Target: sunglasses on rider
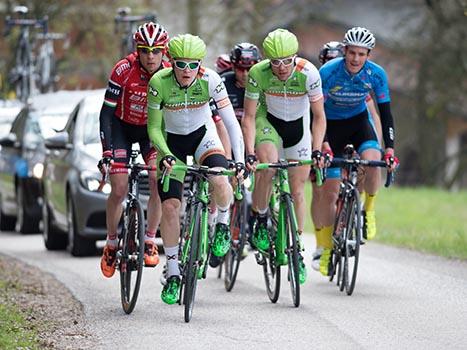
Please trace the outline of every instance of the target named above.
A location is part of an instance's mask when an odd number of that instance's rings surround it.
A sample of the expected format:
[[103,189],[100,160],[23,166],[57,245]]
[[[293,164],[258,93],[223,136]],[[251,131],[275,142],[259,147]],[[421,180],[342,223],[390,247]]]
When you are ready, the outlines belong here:
[[200,65],[200,61],[192,61],[188,62],[179,60],[174,60],[175,65],[178,69],[183,70],[184,70],[188,67],[189,70],[194,70],[198,69]]
[[144,54],[148,54],[150,53],[157,54],[161,52],[161,49],[163,49],[163,47],[159,46],[152,47],[140,45],[137,45],[137,49],[140,50],[138,51]]
[[295,56],[293,56],[291,57],[279,59],[271,59],[270,62],[273,66],[277,67],[281,65],[287,66],[291,65],[294,61]]

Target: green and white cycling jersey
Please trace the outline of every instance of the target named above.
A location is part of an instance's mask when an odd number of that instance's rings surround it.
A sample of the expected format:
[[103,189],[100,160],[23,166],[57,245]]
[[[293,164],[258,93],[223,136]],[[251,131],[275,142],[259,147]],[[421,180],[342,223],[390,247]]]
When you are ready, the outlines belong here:
[[166,140],[166,133],[178,135],[187,135],[205,126],[208,134],[213,135],[216,139],[208,143],[208,147],[202,152],[203,154],[222,147],[218,139],[215,125],[212,119],[212,113],[208,103],[211,98],[216,102],[219,114],[228,130],[234,156],[237,162],[244,162],[244,146],[242,133],[223,82],[219,75],[209,68],[200,67],[198,74],[192,84],[187,87],[181,87],[177,81],[172,68],[166,68],[153,75],[148,86],[148,131],[150,139],[162,156],[173,155]]
[[264,60],[256,64],[250,69],[245,94],[246,97],[256,100],[260,100],[261,104],[265,103],[266,109],[260,107],[259,113],[267,111],[275,117],[285,121],[293,121],[309,113],[310,103],[319,100],[323,96],[322,92],[320,75],[316,67],[308,61],[297,56],[294,69],[290,77],[285,81],[281,81],[273,74],[269,60]]
[[256,115],[256,130],[255,145],[268,142],[275,144],[281,152],[281,157],[288,159],[298,160],[311,159],[310,105],[310,101],[315,102],[323,97],[319,73],[315,66],[308,61],[297,57],[295,61],[294,69],[290,77],[285,81],[281,81],[273,74],[269,60],[265,60],[255,65],[250,69],[246,88],[245,97],[255,100],[260,100]]

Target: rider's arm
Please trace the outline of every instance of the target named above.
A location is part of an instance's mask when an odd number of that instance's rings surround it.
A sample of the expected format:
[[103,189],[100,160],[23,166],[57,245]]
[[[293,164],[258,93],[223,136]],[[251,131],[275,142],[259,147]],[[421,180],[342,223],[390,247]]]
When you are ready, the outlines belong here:
[[378,139],[378,141],[381,145],[382,141],[382,131],[381,120],[377,110],[373,99],[370,94],[369,94],[366,100],[367,107],[373,121],[376,131]]
[[248,74],[248,79],[245,90],[244,107],[244,115],[242,121],[242,128],[245,141],[246,154],[251,155],[255,153],[254,147],[255,143],[256,129],[255,119],[258,106],[258,102],[260,95],[261,91],[258,84],[256,76],[256,72],[257,70],[255,66],[250,70]]
[[99,118],[100,126],[100,136],[102,147],[102,149],[104,156],[111,156],[112,148],[111,132],[112,124],[112,119],[114,118],[115,106],[108,105],[104,100],[104,102],[101,109]]
[[219,136],[224,149],[226,158],[229,160],[232,158],[232,150],[230,141],[229,134],[222,119],[217,120],[219,121],[215,121],[216,129]]
[[386,150],[386,154],[389,151],[393,153],[394,143],[394,123],[393,118],[390,107],[390,102],[386,102],[382,103],[378,103],[378,107],[381,115],[381,119],[382,129],[383,138]]
[[391,112],[389,88],[386,73],[383,68],[375,64],[374,63],[372,78],[372,84],[381,119],[383,140],[386,148],[386,153],[394,154],[394,142],[395,138],[393,117]]
[[216,104],[219,114],[223,121],[228,132],[235,161],[244,163],[244,145],[242,132],[231,103],[228,97],[226,88],[219,75],[214,73],[212,83],[210,80],[210,93]]
[[219,136],[224,149],[226,158],[228,159],[232,159],[232,152],[231,145],[228,132],[222,119],[219,115],[219,113],[215,102],[212,98],[209,102],[212,114],[212,118],[216,126],[216,131]]
[[326,130],[326,120],[324,108],[324,101],[321,83],[321,78],[319,73],[315,66],[310,63],[307,72],[307,80],[306,84],[307,88],[307,93],[309,97],[311,109],[313,117],[312,128],[312,151],[321,150]]
[[100,137],[104,156],[111,156],[112,144],[112,123],[118,101],[121,98],[124,82],[131,67],[130,62],[125,58],[116,63],[111,73],[105,94],[103,106],[102,106],[99,119],[100,123]]
[[148,85],[148,92],[147,96],[148,106],[148,122],[147,126],[149,138],[152,143],[161,154],[163,156],[172,155],[165,140],[163,126],[162,97],[161,80],[156,74],[151,79]]
[[326,120],[324,108],[323,97],[318,100],[314,101],[310,101],[312,111],[313,111],[312,136],[312,150],[321,150],[322,145],[324,140],[326,128]]

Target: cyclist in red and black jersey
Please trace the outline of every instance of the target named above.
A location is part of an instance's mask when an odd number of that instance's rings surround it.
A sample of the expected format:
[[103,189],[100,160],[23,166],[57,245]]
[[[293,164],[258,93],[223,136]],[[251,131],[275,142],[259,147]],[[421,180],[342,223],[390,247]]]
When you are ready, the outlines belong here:
[[[149,22],[140,26],[134,34],[137,50],[118,62],[112,70],[100,115],[100,134],[103,150],[103,157],[99,163],[101,169],[103,165],[109,165],[112,161],[128,163],[133,143],[138,143],[143,157],[147,164],[156,165],[156,149],[151,145],[147,132],[147,88],[150,79],[155,72],[170,65],[163,60],[169,36],[163,26],[157,23]],[[117,230],[122,210],[122,203],[125,198],[128,187],[128,174],[126,169],[111,169],[110,174],[111,192],[108,198],[106,211],[107,233],[107,240],[101,261],[101,270],[105,277],[112,277],[115,271],[116,252],[118,243]],[[145,266],[156,266],[159,260],[155,238],[161,215],[160,199],[157,192],[156,172],[149,172],[150,197],[148,202],[147,229],[145,236]]]

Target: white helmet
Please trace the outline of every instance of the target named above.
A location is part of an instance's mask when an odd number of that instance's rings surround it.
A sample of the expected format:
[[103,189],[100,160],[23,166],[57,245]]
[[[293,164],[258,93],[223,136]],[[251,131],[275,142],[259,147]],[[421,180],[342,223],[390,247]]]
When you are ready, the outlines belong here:
[[375,47],[375,38],[373,34],[367,29],[362,27],[353,27],[347,31],[345,35],[343,40],[343,44],[347,46],[356,46],[366,48],[370,50]]

